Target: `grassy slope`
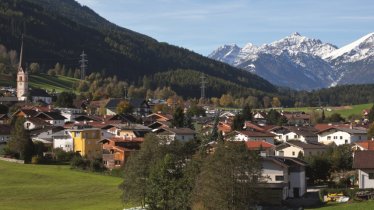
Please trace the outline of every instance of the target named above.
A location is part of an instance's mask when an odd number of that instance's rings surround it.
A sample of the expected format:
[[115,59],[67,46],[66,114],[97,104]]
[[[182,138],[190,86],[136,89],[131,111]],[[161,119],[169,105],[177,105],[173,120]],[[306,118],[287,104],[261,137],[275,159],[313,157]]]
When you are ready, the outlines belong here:
[[329,204],[325,206],[320,208],[316,208],[315,210],[369,210],[374,209],[374,202],[372,199],[371,201],[359,202],[350,203],[346,204]]
[[[50,91],[54,90],[53,89],[57,92],[67,91],[72,90],[72,87],[75,82],[80,81],[77,79],[64,76],[50,76],[45,74],[41,74],[39,75],[30,75],[29,78],[30,83],[29,86],[33,88],[37,88],[46,89]],[[11,86],[15,87],[16,83],[13,78],[10,77],[5,75],[0,75],[0,86]]]
[[120,198],[121,192],[118,187],[122,180],[119,178],[69,170],[68,166],[29,165],[11,163],[0,161],[0,209],[4,210],[17,209],[81,209],[124,209]]
[[[357,115],[361,115],[362,110],[365,109],[369,109],[371,108],[373,104],[361,104],[359,105],[355,105],[343,107],[326,107],[331,109],[331,111],[325,111],[325,114],[328,116],[334,113],[338,113],[342,115],[345,118],[353,114]],[[288,111],[297,111],[312,112],[312,111],[317,109],[317,107],[301,107],[299,108],[286,108],[283,110]]]

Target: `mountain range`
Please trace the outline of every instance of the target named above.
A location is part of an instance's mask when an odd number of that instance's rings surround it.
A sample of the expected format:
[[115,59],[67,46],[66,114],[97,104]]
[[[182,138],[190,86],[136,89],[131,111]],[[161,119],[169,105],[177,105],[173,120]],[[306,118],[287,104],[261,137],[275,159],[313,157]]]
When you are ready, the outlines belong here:
[[297,33],[294,33],[286,37],[273,43],[256,46],[250,43],[241,48],[234,44],[222,46],[212,52],[208,57],[248,71],[256,74],[276,85],[281,86],[288,87],[299,90],[309,90],[334,86],[344,84],[361,84],[374,83],[374,33],[367,34],[358,40],[340,48],[328,43],[323,43],[321,40],[308,38]]
[[[258,91],[264,93],[273,93],[277,91],[276,87],[262,78],[247,71],[213,60],[184,48],[174,46],[164,42],[160,42],[150,37],[116,25],[108,21],[89,8],[73,0],[0,0],[0,43],[9,49],[20,50],[21,37],[24,33],[24,64],[35,62],[39,63],[44,73],[58,62],[68,68],[79,68],[79,58],[83,50],[88,56],[88,74],[92,72],[101,72],[108,76],[116,75],[119,79],[124,80],[131,84],[142,85],[143,77],[154,78],[165,73],[171,78],[175,78],[174,74],[185,72],[188,79],[196,81],[196,86],[189,86],[188,92],[185,87],[181,87],[179,82],[173,79],[167,81],[163,81],[162,85],[170,86],[174,89],[182,90],[178,94],[185,96],[199,97],[200,93],[200,87],[199,83],[201,74],[204,73],[208,78],[207,90],[214,89],[206,94],[210,97],[219,96],[228,92],[240,92],[238,90],[250,93]],[[153,88],[159,87],[162,83],[153,83]]]

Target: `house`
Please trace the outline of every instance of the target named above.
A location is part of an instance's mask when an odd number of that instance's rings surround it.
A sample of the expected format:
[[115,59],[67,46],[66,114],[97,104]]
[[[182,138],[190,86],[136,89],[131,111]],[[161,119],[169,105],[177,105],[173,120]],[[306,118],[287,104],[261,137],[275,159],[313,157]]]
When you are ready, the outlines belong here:
[[288,141],[283,143],[277,146],[275,149],[276,156],[293,157],[297,157],[301,156],[305,157],[312,156],[318,156],[324,154],[327,150],[327,146],[323,144],[315,143],[306,143],[301,141],[295,140],[290,140]]
[[353,169],[357,169],[358,171],[358,176],[359,188],[362,189],[374,188],[374,160],[374,151],[370,150],[366,151],[356,151],[354,155],[353,164]]
[[303,161],[297,158],[287,157],[267,156],[269,157],[261,157],[262,175],[261,181],[264,183],[259,184],[259,187],[263,189],[265,194],[274,195],[271,197],[275,198],[277,204],[281,204],[282,200],[289,198],[297,198],[303,196],[306,192],[306,187],[305,168],[307,164]]
[[124,165],[128,158],[132,153],[137,151],[140,149],[140,145],[143,141],[143,138],[134,138],[116,137],[113,137],[105,139],[98,141],[102,144],[103,152],[103,163],[107,168],[112,169],[118,167],[120,167]]
[[82,109],[76,108],[56,108],[56,110],[58,110],[62,116],[66,118],[65,121],[65,122],[69,122],[74,121],[75,118],[83,114],[83,113]]
[[66,130],[62,130],[58,132],[57,132],[52,135],[53,143],[53,147],[54,149],[59,148],[65,151],[66,152],[70,152],[74,151],[74,144],[73,139],[71,135],[71,133]]
[[151,109],[150,105],[149,105],[147,100],[136,98],[132,99],[130,99],[130,103],[133,108],[133,114],[136,116],[143,117],[149,115],[151,113]]
[[31,109],[21,109],[17,111],[11,116],[14,117],[22,117],[27,119],[28,118],[36,116],[39,112],[35,110]]
[[24,123],[24,128],[27,130],[41,129],[42,128],[51,126],[51,124],[47,122],[42,119],[33,117],[29,117],[31,118],[27,118]]
[[304,142],[318,142],[318,136],[316,133],[318,132],[315,128],[311,127],[288,126],[278,126],[269,130],[269,132],[275,134],[275,140],[279,141],[280,142],[285,142],[289,140],[296,140]]
[[353,152],[358,151],[373,150],[374,152],[374,140],[363,140],[365,141],[360,141],[353,143],[352,147],[351,147]]
[[171,121],[173,118],[173,116],[169,114],[153,113],[151,114],[146,116],[143,120],[145,124],[145,125],[149,125],[155,122],[164,122]]
[[0,124],[0,144],[2,144],[6,143],[10,140],[11,130],[11,126],[9,125]]
[[33,90],[29,90],[29,97],[33,103],[43,102],[43,103],[47,104],[51,104],[52,102],[52,96],[48,94],[45,90],[39,89],[31,89]]
[[348,128],[344,127],[331,127],[324,130],[318,132],[318,141],[319,143],[328,144],[334,143],[337,145],[349,144],[366,139],[367,139],[367,130],[363,128],[357,127],[353,128],[353,127]]
[[243,130],[245,131],[235,131],[233,135],[235,136],[232,139],[232,140],[237,141],[265,141],[271,144],[274,144],[274,139],[275,135],[271,133],[267,132],[262,132],[247,130]]
[[310,125],[310,121],[311,117],[310,115],[305,113],[306,112],[282,112],[282,115],[286,118],[289,125]]
[[260,153],[262,155],[270,156],[274,156],[275,154],[275,145],[269,143],[265,141],[246,141],[245,143],[248,150],[252,151],[256,151]]
[[51,125],[56,126],[64,126],[66,118],[59,113],[57,112],[40,112],[33,117],[41,119],[43,120]]
[[151,128],[148,127],[140,124],[125,123],[123,124],[112,124],[104,128],[109,128],[108,132],[112,133],[113,134],[118,137],[135,138],[144,138],[145,134],[151,132]]
[[101,139],[100,129],[96,128],[93,128],[89,126],[74,126],[73,128],[68,130],[73,139],[74,147],[73,145],[73,150],[81,155],[91,159],[96,158],[101,158],[102,156],[102,147],[100,143],[99,142]]
[[193,130],[189,128],[161,128],[153,132],[157,135],[157,136],[169,142],[176,140],[183,141],[189,141],[194,139],[196,132]]

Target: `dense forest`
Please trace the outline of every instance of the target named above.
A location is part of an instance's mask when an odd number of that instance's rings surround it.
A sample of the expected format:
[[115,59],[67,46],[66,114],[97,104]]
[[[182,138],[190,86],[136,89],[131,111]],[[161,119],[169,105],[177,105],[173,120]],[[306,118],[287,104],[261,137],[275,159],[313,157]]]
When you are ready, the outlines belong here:
[[88,74],[94,72],[99,72],[103,75],[110,76],[116,75],[120,79],[132,83],[139,81],[146,75],[153,75],[162,72],[172,72],[178,69],[189,69],[224,80],[234,83],[242,89],[256,89],[266,92],[276,92],[276,88],[264,79],[250,73],[210,59],[186,49],[159,42],[149,37],[115,25],[106,20],[87,7],[81,5],[73,0],[1,0],[0,5],[0,42],[11,49],[19,49],[22,34],[24,34],[24,60],[28,63],[38,63],[42,71],[46,71],[57,62],[69,69],[74,69],[79,66],[79,57],[83,49],[88,56]]

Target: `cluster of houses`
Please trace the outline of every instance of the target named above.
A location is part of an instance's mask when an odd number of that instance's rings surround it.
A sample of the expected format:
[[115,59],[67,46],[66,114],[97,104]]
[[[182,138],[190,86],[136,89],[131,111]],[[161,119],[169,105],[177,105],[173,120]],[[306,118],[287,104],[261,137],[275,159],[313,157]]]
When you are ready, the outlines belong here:
[[[88,158],[101,158],[105,166],[110,169],[123,166],[130,155],[139,150],[146,134],[152,133],[168,141],[188,141],[195,138],[197,132],[189,128],[176,128],[171,126],[172,114],[151,113],[153,104],[144,100],[132,100],[131,103],[134,108],[132,114],[117,114],[115,108],[123,99],[106,99],[106,100],[86,102],[82,101],[77,104],[76,108],[54,108],[50,105],[44,106],[25,106],[14,113],[10,116],[5,114],[0,115],[0,142],[7,142],[10,137],[10,128],[9,123],[12,117],[25,117],[24,128],[29,130],[31,140],[42,142],[51,151],[58,148],[67,152],[75,152]],[[282,113],[289,122],[287,126],[279,126],[266,124],[266,113],[260,112],[253,113],[253,120],[245,122],[242,130],[233,130],[231,126],[236,113],[226,111],[220,113],[219,118],[218,129],[223,135],[225,141],[244,142],[248,150],[257,151],[261,156],[261,160],[263,176],[266,182],[263,187],[276,196],[278,200],[303,196],[306,191],[306,181],[305,168],[307,164],[300,157],[320,155],[326,152],[328,145],[333,144],[337,145],[350,144],[354,151],[364,151],[356,154],[357,159],[366,154],[365,151],[374,150],[374,141],[367,140],[367,127],[350,124],[324,124],[310,125],[310,115],[303,113]],[[216,114],[208,111],[206,117],[193,117],[194,121],[198,127],[197,131],[208,134],[212,131]],[[361,176],[367,180],[359,185],[364,187],[369,183],[374,181],[374,166],[368,171],[362,171]],[[368,161],[362,161],[354,167],[368,167]],[[98,115],[99,110],[102,115]]]

